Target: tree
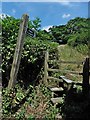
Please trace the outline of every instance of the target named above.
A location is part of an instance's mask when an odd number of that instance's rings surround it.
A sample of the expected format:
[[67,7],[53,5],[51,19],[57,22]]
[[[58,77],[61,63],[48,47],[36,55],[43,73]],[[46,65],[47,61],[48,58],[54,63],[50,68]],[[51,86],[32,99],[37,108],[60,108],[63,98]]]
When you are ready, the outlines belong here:
[[36,19],[32,21],[31,19],[28,24],[29,28],[33,28],[38,31],[41,26],[41,22],[40,18],[36,17]]
[[[68,42],[70,46],[71,45],[75,46],[79,44],[79,43],[82,44],[87,44],[88,42],[88,37],[87,39],[88,35],[88,22],[86,18],[82,18],[78,17],[74,19],[72,19],[69,21],[68,22],[66,25],[54,26],[51,28],[50,27],[50,32],[52,35],[55,41],[60,43],[61,44],[59,41],[62,40],[62,44],[63,42],[64,44]],[[72,42],[71,44],[69,43]]]

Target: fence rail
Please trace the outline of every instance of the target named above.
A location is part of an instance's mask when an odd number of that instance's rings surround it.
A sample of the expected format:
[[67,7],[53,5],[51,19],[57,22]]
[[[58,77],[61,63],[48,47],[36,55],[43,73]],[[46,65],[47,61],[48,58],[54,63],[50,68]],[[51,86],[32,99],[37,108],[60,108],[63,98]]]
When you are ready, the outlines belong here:
[[48,68],[47,71],[55,72],[59,72],[68,73],[66,72],[73,74],[79,75],[83,75],[83,73],[81,73],[74,71],[66,70],[54,69]]
[[49,63],[56,63],[57,61],[57,63],[70,64],[78,64],[76,65],[81,64],[85,63],[83,62],[85,61],[78,61],[80,62],[76,61],[66,61],[58,60],[60,61],[56,60],[58,61],[54,60],[48,60]]
[[49,76],[46,78],[50,80],[61,81],[59,78],[56,78],[54,77]]

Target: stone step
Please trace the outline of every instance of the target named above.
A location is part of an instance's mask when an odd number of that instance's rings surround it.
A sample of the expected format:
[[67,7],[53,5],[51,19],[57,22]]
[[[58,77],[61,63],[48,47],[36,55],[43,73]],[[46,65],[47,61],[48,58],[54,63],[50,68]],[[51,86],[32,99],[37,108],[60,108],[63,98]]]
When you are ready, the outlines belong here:
[[63,99],[62,97],[58,97],[56,98],[51,98],[51,100],[53,104],[62,103]]
[[65,90],[61,87],[54,87],[52,88],[48,88],[51,90],[49,91],[56,92],[62,91]]

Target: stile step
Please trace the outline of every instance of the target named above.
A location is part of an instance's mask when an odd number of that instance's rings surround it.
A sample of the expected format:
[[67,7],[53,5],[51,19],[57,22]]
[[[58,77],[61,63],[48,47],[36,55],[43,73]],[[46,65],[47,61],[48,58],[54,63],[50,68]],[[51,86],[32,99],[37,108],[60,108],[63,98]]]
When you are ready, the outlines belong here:
[[62,103],[63,99],[62,97],[59,97],[55,98],[51,98],[52,103],[54,104],[58,103]]
[[65,90],[61,87],[57,88],[59,87],[52,87],[54,88],[48,88],[53,92],[57,92]]
[[65,76],[60,76],[59,78],[61,79],[68,84],[74,83],[73,82],[73,81],[69,79],[65,78]]

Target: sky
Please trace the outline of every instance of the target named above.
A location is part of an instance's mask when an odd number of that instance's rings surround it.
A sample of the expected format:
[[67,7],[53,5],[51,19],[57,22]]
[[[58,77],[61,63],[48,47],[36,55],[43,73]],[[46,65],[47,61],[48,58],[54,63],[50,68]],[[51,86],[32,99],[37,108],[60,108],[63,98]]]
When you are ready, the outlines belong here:
[[[59,25],[66,24],[69,20],[74,18],[77,17],[82,17],[87,18],[88,16],[88,4],[87,0],[86,2],[72,2],[68,1],[64,2],[39,2],[41,1],[37,2],[26,2],[22,0],[24,2],[9,2],[11,1],[7,2],[2,2],[2,13],[7,14],[16,18],[21,18],[21,16],[25,13],[27,13],[29,15],[29,19],[32,20],[33,20],[37,17],[39,17],[41,20],[41,29],[45,29],[48,30],[48,28],[54,25]],[[25,0],[27,1],[29,0]]]

